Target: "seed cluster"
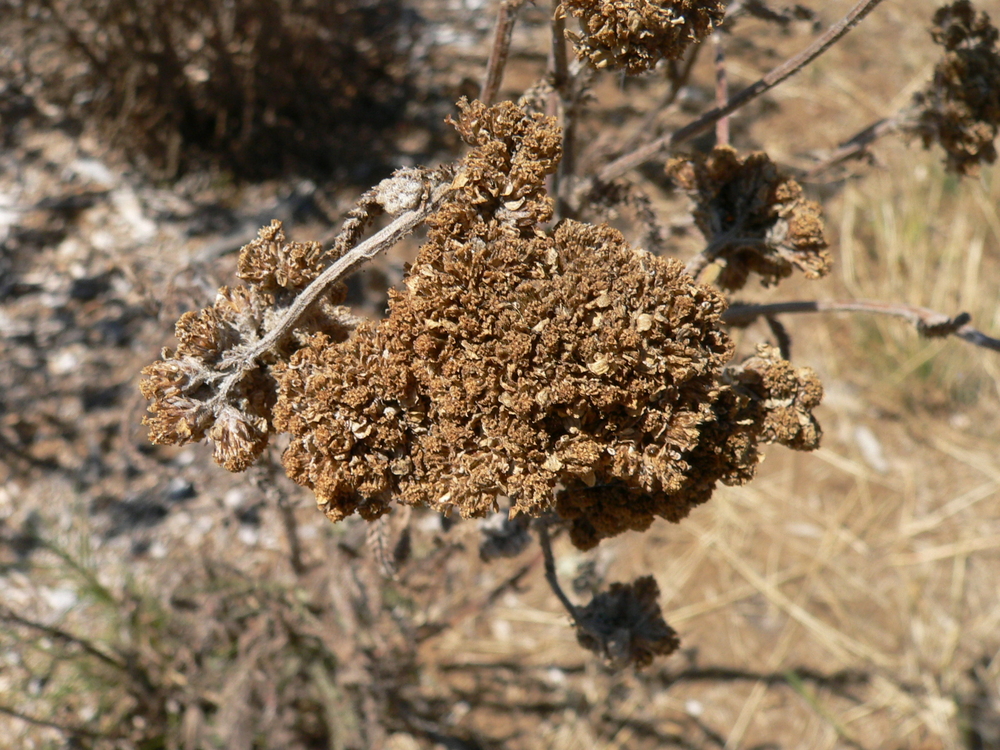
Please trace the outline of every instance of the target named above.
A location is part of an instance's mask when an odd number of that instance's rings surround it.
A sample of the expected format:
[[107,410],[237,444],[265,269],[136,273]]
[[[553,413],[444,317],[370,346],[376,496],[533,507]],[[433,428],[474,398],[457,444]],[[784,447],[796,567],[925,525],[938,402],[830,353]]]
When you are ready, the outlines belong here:
[[804,198],[802,189],[796,181],[782,174],[765,152],[755,152],[742,159],[733,148],[726,146],[715,148],[709,156],[670,160],[666,172],[694,199],[694,219],[709,244],[708,255],[724,264],[716,283],[723,289],[735,291],[745,286],[751,272],[758,274],[763,286],[773,286],[799,268],[811,280],[829,273],[831,264],[819,205]]
[[946,151],[948,169],[965,175],[982,162],[993,163],[998,156],[994,142],[1000,130],[1000,61],[997,43],[1000,32],[991,24],[989,15],[984,12],[977,14],[969,0],[960,0],[937,10],[934,16],[933,40],[945,48],[945,53],[926,89],[915,96],[914,103],[918,111],[916,121],[908,127],[921,138],[925,147],[938,142]]
[[588,605],[577,610],[574,617],[578,641],[581,646],[603,657],[611,667],[619,669],[631,664],[640,669],[651,664],[655,656],[665,656],[676,651],[680,643],[675,631],[664,621],[659,604],[659,588],[653,576],[643,576],[629,583],[612,583],[608,591],[597,594]]
[[276,221],[261,229],[257,238],[242,249],[238,264],[238,276],[249,284],[220,289],[213,306],[181,315],[174,330],[179,343],[176,350],[165,348],[157,361],[143,369],[140,388],[144,397],[152,402],[143,423],[149,427],[150,441],[156,444],[183,444],[209,438],[215,443],[214,459],[230,471],[244,471],[262,453],[269,439],[271,410],[276,398],[275,385],[268,371],[269,362],[288,356],[299,346],[300,337],[321,329],[329,339],[340,340],[346,338],[354,323],[346,308],[338,307],[345,294],[344,286],[335,286],[300,325],[296,334],[276,343],[264,362],[230,385],[224,399],[216,390],[225,380],[224,365],[266,336],[277,313],[322,271],[322,252],[319,243],[286,242],[281,222]]
[[355,512],[372,519],[387,511],[394,500],[482,518],[509,497],[513,513],[537,516],[553,509],[570,523],[571,540],[582,549],[629,529],[646,529],[656,516],[676,521],[709,497],[718,481],[741,482],[752,477],[760,441],[797,442],[782,431],[784,412],[807,416],[813,400],[795,398],[806,377],[768,359],[729,374],[732,346],[721,326],[722,296],[692,280],[677,260],[657,257],[629,246],[615,229],[567,221],[547,233],[538,225],[552,214],[542,183],[558,162],[559,132],[552,118],[526,114],[508,102],[489,108],[464,103],[457,129],[474,148],[458,166],[453,196],[428,221],[431,231],[407,275],[405,289],[391,295],[389,316],[377,325],[363,324],[344,342],[317,332],[298,352],[273,367],[278,386],[273,425],[293,436],[283,460],[289,476],[313,490],[321,507],[333,521]]
[[658,2],[649,0],[565,0],[561,6],[580,19],[581,30],[579,34],[568,32],[579,57],[590,61],[595,67],[620,69],[629,74],[637,74],[650,70],[662,59],[678,59],[690,45],[705,38],[725,17],[724,4],[718,0],[671,0]]

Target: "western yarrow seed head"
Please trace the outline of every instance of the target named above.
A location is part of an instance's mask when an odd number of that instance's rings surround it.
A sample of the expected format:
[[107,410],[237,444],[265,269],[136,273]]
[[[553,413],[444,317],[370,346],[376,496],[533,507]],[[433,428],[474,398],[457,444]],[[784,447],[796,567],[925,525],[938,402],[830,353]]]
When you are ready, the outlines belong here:
[[[429,233],[399,291],[390,292],[389,316],[379,323],[358,323],[340,306],[344,290],[334,286],[287,333],[275,322],[330,259],[313,243],[287,243],[279,222],[265,228],[240,254],[239,275],[248,285],[221,289],[214,306],[182,316],[177,325],[178,348],[143,370],[142,392],[152,402],[147,420],[153,442],[179,444],[208,437],[215,442],[215,459],[230,470],[243,470],[261,453],[273,431],[291,434],[283,459],[288,476],[313,490],[320,506],[334,522],[356,512],[371,521],[389,510],[393,501],[483,518],[509,502],[512,515],[538,516],[553,511],[568,523],[572,543],[584,549],[627,530],[645,530],[658,516],[676,522],[711,495],[717,483],[742,483],[753,477],[760,443],[779,442],[801,450],[815,448],[820,434],[811,414],[822,392],[810,370],[796,370],[767,348],[737,367],[727,365],[734,349],[720,322],[725,302],[719,293],[692,280],[680,262],[633,248],[615,229],[569,221],[544,229],[554,207],[543,186],[560,158],[561,135],[555,120],[504,102],[491,107],[463,100],[456,128],[472,149],[457,165],[447,198],[426,221]],[[734,185],[742,178],[756,189],[739,226],[759,229],[765,241],[778,221],[796,227],[799,194],[771,171],[764,157],[743,178],[744,163],[731,160]],[[354,236],[375,206],[403,210],[419,203],[413,175],[399,174],[365,197],[350,231]],[[708,212],[740,199],[724,183]],[[699,187],[717,185],[712,161]]]
[[503,103],[490,108],[476,102],[463,105],[457,129],[474,148],[458,165],[452,195],[428,221],[429,236],[408,272],[403,290],[391,294],[388,318],[377,324],[363,324],[341,343],[317,331],[296,354],[272,367],[278,384],[273,427],[293,436],[283,460],[289,476],[313,490],[321,507],[333,521],[355,512],[371,519],[389,510],[392,500],[483,518],[508,497],[513,513],[537,516],[553,509],[570,523],[572,542],[585,549],[627,529],[646,529],[657,516],[677,521],[709,497],[717,481],[742,482],[752,475],[771,410],[788,408],[787,393],[773,399],[769,381],[732,385],[725,369],[733,348],[721,326],[722,296],[692,280],[677,260],[656,257],[628,245],[615,229],[566,221],[550,232],[540,228],[552,211],[542,183],[558,162],[560,135],[554,120]]
[[637,74],[650,70],[662,59],[678,59],[690,45],[705,38],[725,17],[724,3],[718,0],[670,0],[658,2],[649,0],[563,0],[562,7],[580,20],[581,33],[566,32],[579,57],[590,61],[595,67],[620,69],[629,74]]
[[936,142],[946,150],[948,169],[965,175],[982,162],[993,163],[998,156],[994,142],[1000,129],[1000,56],[997,46],[999,32],[991,23],[987,12],[977,13],[968,0],[960,0],[941,8],[934,14],[932,39],[945,48],[945,54],[935,68],[933,77],[924,90],[915,95],[914,102],[917,113],[914,120],[904,124],[905,128],[920,136],[925,148]]
[[710,155],[674,159],[667,163],[667,172],[681,188],[690,194],[695,203],[694,219],[709,244],[706,254],[712,259],[721,261],[723,266],[716,283],[723,289],[734,291],[743,288],[752,272],[758,274],[763,286],[773,286],[799,268],[811,280],[829,273],[831,262],[819,204],[804,198],[802,189],[796,181],[782,174],[765,152],[753,153],[741,159],[735,150],[725,145],[714,149]]

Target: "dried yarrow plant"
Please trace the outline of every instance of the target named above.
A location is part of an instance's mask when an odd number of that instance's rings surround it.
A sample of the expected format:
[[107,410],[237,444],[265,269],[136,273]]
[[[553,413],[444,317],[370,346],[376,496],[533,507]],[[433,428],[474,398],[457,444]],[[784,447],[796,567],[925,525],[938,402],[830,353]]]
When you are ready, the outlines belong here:
[[[142,392],[151,402],[147,423],[153,443],[180,444],[209,438],[223,467],[240,472],[257,460],[274,432],[290,436],[282,461],[288,476],[314,493],[320,508],[334,523],[356,513],[373,522],[399,505],[482,519],[508,508],[508,520],[484,526],[483,560],[519,554],[537,533],[550,585],[575,622],[579,642],[616,666],[641,665],[678,648],[677,636],[660,615],[657,583],[650,577],[612,586],[583,607],[572,604],[557,581],[549,534],[563,531],[584,551],[626,531],[644,531],[658,518],[678,523],[723,484],[751,481],[766,443],[813,451],[822,435],[813,413],[823,394],[815,372],[787,361],[787,335],[773,315],[810,309],[862,309],[909,317],[925,335],[955,335],[997,349],[1000,344],[969,327],[968,317],[866,302],[729,307],[725,293],[741,290],[753,274],[770,287],[800,269],[811,280],[827,274],[831,264],[819,206],[764,153],[741,154],[729,147],[668,160],[666,172],[692,199],[694,221],[705,237],[705,249],[686,263],[633,246],[615,228],[586,222],[570,200],[556,202],[547,194],[564,154],[566,134],[557,117],[539,114],[536,99],[547,97],[568,127],[571,109],[559,109],[585,87],[559,84],[559,75],[570,75],[566,60],[555,59],[552,80],[521,104],[460,101],[455,127],[470,150],[454,164],[433,170],[403,169],[364,195],[331,248],[287,241],[278,221],[242,250],[237,267],[243,286],[221,289],[214,306],[182,316],[175,329],[179,345],[143,371]],[[581,30],[565,32],[585,60],[631,73],[647,69],[698,41],[724,19],[721,2],[580,2],[567,0],[555,13],[556,32],[570,14],[580,19]],[[387,317],[376,323],[359,321],[344,307],[343,276],[420,225],[428,232],[399,290],[391,292]],[[760,344],[754,355],[737,362],[727,328],[763,316],[770,318],[779,346]],[[577,181],[563,195],[586,195],[649,209],[636,188],[598,178]],[[878,3],[868,0],[796,60],[799,68],[837,40]],[[504,3],[491,63],[502,67],[518,2]],[[687,139],[759,94],[742,92],[687,127]],[[380,213],[396,218],[363,242],[364,232]],[[790,76],[785,63],[758,93]],[[714,284],[698,282],[704,270],[715,265]],[[485,78],[493,92],[501,71],[493,67]],[[553,56],[567,51],[557,33]]]

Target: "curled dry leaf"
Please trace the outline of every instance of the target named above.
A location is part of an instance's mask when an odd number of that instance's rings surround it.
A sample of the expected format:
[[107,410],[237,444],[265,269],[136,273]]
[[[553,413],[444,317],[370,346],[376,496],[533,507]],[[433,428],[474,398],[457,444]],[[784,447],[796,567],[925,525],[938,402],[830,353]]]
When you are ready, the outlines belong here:
[[567,32],[567,36],[573,43],[578,56],[591,62],[595,67],[621,69],[630,75],[649,71],[662,59],[678,59],[690,45],[705,38],[725,17],[724,3],[717,0],[670,0],[657,2],[650,0],[564,0],[562,7],[581,20],[580,34]]
[[971,171],[982,162],[993,163],[998,156],[994,142],[1000,128],[1000,60],[997,43],[1000,32],[991,24],[989,15],[984,12],[977,14],[969,0],[960,0],[940,8],[934,16],[933,40],[945,48],[945,54],[935,68],[933,77],[924,90],[915,95],[914,102],[917,114],[903,126],[920,137],[925,147],[938,142],[947,153],[947,168],[963,175]]
[[717,146],[708,157],[678,158],[667,163],[667,172],[695,201],[694,218],[710,246],[703,252],[707,261],[720,260],[724,264],[716,283],[723,289],[736,291],[745,285],[751,272],[759,274],[763,286],[773,286],[799,268],[810,280],[827,275],[831,265],[819,204],[804,198],[799,183],[783,175],[765,153],[758,151],[741,160],[734,148]]

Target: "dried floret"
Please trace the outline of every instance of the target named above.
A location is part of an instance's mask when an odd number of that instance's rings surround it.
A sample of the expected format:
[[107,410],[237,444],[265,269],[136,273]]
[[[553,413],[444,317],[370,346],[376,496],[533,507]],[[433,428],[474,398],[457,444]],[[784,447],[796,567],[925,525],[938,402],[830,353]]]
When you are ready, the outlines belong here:
[[555,119],[538,114],[529,116],[520,108],[508,100],[488,108],[480,101],[469,102],[464,99],[459,102],[460,117],[455,126],[464,141],[474,148],[461,162],[453,184],[455,191],[451,205],[463,207],[463,211],[439,215],[437,225],[442,228],[445,221],[455,221],[450,231],[460,233],[466,231],[469,222],[481,221],[483,217],[494,217],[500,226],[531,227],[552,217],[552,201],[544,192],[544,177],[554,172],[561,155],[561,135]]
[[709,244],[704,253],[708,259],[722,261],[723,267],[716,282],[721,288],[734,291],[744,287],[751,271],[759,275],[764,286],[773,286],[797,268],[812,280],[828,274],[831,265],[819,204],[803,198],[802,189],[796,181],[783,175],[764,152],[753,153],[741,160],[731,147],[716,147],[709,156],[670,160],[666,171],[695,201],[694,219]]
[[917,110],[915,118],[904,126],[921,137],[925,148],[936,142],[946,150],[948,168],[962,174],[968,173],[982,162],[993,163],[998,156],[994,142],[1000,129],[1000,54],[997,47],[999,32],[990,22],[990,16],[984,12],[977,14],[969,0],[961,0],[941,8],[934,14],[932,36],[934,41],[945,48],[944,58],[936,65],[933,78],[925,90],[915,95],[914,105]]
[[630,583],[612,583],[608,591],[597,595],[586,607],[578,608],[574,614],[578,642],[583,647],[606,659],[612,668],[621,669],[631,665],[637,668],[647,667],[656,656],[666,656],[676,651],[680,644],[676,632],[664,621],[658,601],[660,590],[653,576],[644,576]]
[[650,70],[662,59],[678,59],[691,43],[699,42],[725,19],[725,4],[718,0],[564,0],[561,6],[580,19],[581,30],[579,34],[567,32],[580,58],[589,60],[595,67],[620,69],[629,74],[637,74]]
[[274,292],[279,289],[296,290],[304,288],[323,271],[323,249],[319,242],[286,242],[282,222],[274,219],[270,225],[259,230],[258,237],[242,248],[239,259],[237,273],[240,278],[254,285],[263,292]]
[[778,443],[797,450],[813,450],[819,446],[821,430],[812,412],[821,402],[823,394],[822,385],[812,368],[796,368],[782,358],[776,348],[761,344],[757,348],[756,355],[746,360],[737,368],[731,368],[729,374],[742,390],[752,393],[752,403],[762,411],[763,428],[760,439],[766,443]]
[[[476,103],[464,107],[459,129],[475,147],[459,166],[455,195],[428,220],[431,230],[406,278],[404,290],[391,292],[389,317],[376,325],[361,326],[349,340],[337,343],[317,334],[302,350],[274,369],[280,387],[273,422],[293,437],[284,459],[289,476],[314,490],[321,508],[335,521],[355,511],[372,518],[387,511],[392,500],[475,517],[487,516],[509,497],[513,514],[540,515],[552,509],[571,522],[571,540],[583,549],[628,529],[646,529],[656,516],[676,521],[709,497],[717,481],[740,482],[751,477],[767,411],[723,381],[732,346],[721,325],[723,297],[688,277],[681,263],[632,248],[615,229],[566,221],[547,234],[537,224],[550,210],[541,185],[558,158],[558,134],[551,119],[527,115],[506,103],[487,109]],[[514,215],[504,195],[523,200],[528,214]]]

